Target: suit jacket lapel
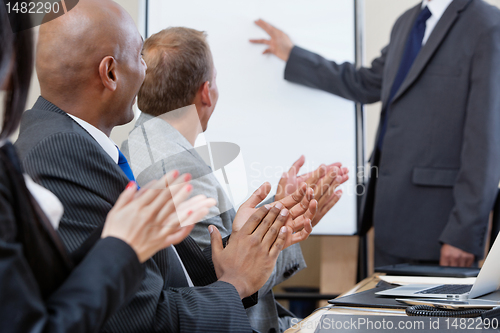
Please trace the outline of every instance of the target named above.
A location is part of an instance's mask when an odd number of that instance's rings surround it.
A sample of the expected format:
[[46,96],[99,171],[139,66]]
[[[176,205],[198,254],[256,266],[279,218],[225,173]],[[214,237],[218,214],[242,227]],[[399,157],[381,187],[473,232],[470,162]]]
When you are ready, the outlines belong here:
[[392,100],[391,103],[398,99],[415,81],[427,64],[442,42],[453,25],[459,17],[459,13],[465,9],[465,7],[473,0],[454,0],[445,11],[432,32],[428,40],[420,51],[403,83]]
[[391,89],[399,68],[407,40],[414,23],[420,12],[421,8],[421,4],[419,4],[413,8],[410,16],[411,18],[402,24],[400,31],[394,38],[394,40],[391,40],[391,44],[395,45],[394,58],[391,62],[393,64],[386,64],[387,68],[387,80],[388,84],[384,86],[382,94],[383,110],[388,101]]

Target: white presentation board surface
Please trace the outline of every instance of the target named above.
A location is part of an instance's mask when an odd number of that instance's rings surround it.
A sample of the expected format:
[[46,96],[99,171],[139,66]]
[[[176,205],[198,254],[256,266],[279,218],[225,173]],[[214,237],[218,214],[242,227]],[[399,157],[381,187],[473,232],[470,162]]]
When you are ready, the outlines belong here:
[[[354,0],[253,0],[249,1],[221,0],[184,0],[180,1],[162,0],[149,0],[147,26],[149,35],[171,26],[183,26],[205,31],[212,51],[217,74],[219,100],[204,136],[206,142],[230,142],[239,145],[246,175],[235,177],[227,172],[236,208],[260,185],[266,180],[272,184],[274,193],[281,174],[289,169],[293,162],[303,154],[306,158],[306,162],[300,173],[312,171],[322,163],[340,162],[350,169],[350,180],[342,186],[344,194],[340,201],[314,229],[313,234],[336,235],[353,235],[356,231],[356,167],[356,116],[354,103],[324,92],[287,82],[283,79],[285,63],[276,57],[262,54],[266,46],[250,44],[249,38],[267,38],[266,33],[254,24],[255,19],[261,18],[280,28],[290,36],[295,44],[320,54],[327,58],[340,62],[355,60],[355,11]],[[214,170],[217,177],[224,181],[220,170]]]

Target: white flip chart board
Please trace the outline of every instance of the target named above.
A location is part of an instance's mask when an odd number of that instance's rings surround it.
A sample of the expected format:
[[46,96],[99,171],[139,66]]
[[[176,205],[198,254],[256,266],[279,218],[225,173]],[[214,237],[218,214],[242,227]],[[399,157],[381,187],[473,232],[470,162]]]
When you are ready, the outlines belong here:
[[246,175],[231,176],[231,169],[227,172],[236,208],[264,181],[269,181],[273,186],[272,194],[281,176],[302,153],[307,158],[301,173],[313,170],[323,163],[341,162],[350,169],[351,179],[342,186],[344,194],[341,200],[324,218],[314,230],[314,234],[333,235],[353,235],[356,231],[357,210],[356,181],[356,116],[354,103],[327,93],[287,82],[283,79],[285,63],[274,56],[262,55],[265,46],[251,44],[248,40],[252,38],[267,38],[266,33],[254,24],[254,20],[261,18],[287,32],[295,44],[320,54],[327,58],[340,62],[355,60],[355,9],[354,0],[209,0],[149,0],[146,24],[148,36],[170,26],[183,26],[207,32],[217,72],[217,81],[220,97],[204,137],[207,142],[230,142],[239,145]]

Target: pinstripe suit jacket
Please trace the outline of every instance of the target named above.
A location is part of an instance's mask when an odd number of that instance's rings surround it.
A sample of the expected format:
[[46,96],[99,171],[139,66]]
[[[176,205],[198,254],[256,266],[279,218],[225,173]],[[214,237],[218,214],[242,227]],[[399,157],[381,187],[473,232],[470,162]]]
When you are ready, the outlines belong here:
[[[210,237],[207,229],[209,225],[215,225],[220,231],[223,237],[229,236],[232,230],[232,225],[235,215],[235,211],[223,188],[208,165],[211,161],[207,151],[200,147],[194,148],[184,136],[164,120],[142,113],[128,139],[123,144],[121,150],[128,159],[138,183],[143,186],[152,180],[158,179],[171,170],[178,170],[182,173],[190,173],[194,179],[190,182],[193,186],[192,196],[202,194],[217,199],[217,205],[211,208],[210,212],[204,220],[198,223],[190,234],[202,248],[210,248]],[[275,300],[271,288],[287,279],[306,266],[299,243],[282,251],[273,272],[267,282],[259,291],[259,300],[257,305],[246,310],[253,328],[261,332],[278,332],[290,327],[289,321],[294,314],[283,308]]]
[[[128,182],[127,178],[121,170],[92,137],[63,111],[51,103],[40,97],[32,109],[25,112],[21,124],[20,134],[16,145],[26,172],[37,182],[53,192],[63,203],[65,211],[59,227],[59,232],[63,241],[70,251],[74,251],[90,236],[104,224],[107,214]],[[108,321],[102,331],[106,332],[247,332],[251,330],[243,305],[235,288],[230,284],[223,282],[215,282],[203,287],[188,288],[185,279],[177,277],[184,274],[173,261],[177,260],[164,249],[144,264],[146,270],[145,277],[139,290],[129,304],[123,308]],[[212,270],[189,271],[193,267],[185,265],[194,282],[204,283],[216,274]],[[189,243],[178,251],[182,259],[192,248]],[[212,265],[203,258],[197,257],[197,261],[201,266]],[[174,280],[179,285],[171,286]]]

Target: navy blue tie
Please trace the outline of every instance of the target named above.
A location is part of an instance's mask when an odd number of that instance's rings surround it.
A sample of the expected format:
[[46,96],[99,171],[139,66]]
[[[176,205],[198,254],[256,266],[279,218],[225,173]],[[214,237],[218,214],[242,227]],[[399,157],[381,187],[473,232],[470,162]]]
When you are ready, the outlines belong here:
[[135,181],[135,178],[131,169],[126,158],[118,148],[117,147],[119,154],[118,165],[122,170],[128,178],[131,181]]
[[411,68],[421,48],[426,28],[426,22],[432,15],[427,6],[420,12],[410,33],[406,43],[403,55],[398,71],[392,86],[386,108],[382,113],[382,125],[379,137],[377,143],[378,150],[382,150],[382,146],[387,127],[390,103],[399,89]]

